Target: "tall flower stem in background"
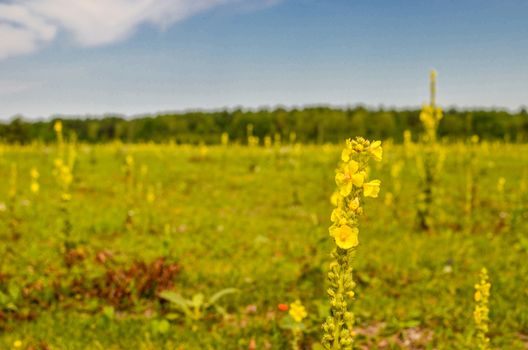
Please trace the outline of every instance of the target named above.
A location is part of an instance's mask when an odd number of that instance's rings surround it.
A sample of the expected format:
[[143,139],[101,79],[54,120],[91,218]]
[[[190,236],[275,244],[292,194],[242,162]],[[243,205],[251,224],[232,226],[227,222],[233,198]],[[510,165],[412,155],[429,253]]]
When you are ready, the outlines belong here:
[[437,73],[433,69],[430,74],[430,104],[423,106],[420,115],[420,119],[423,125],[425,132],[421,140],[422,142],[423,156],[421,167],[422,173],[422,187],[420,195],[417,214],[418,224],[419,228],[424,231],[430,231],[433,227],[433,216],[432,214],[435,196],[435,187],[437,180],[436,175],[438,171],[439,160],[437,148],[437,131],[439,122],[443,116],[442,108],[436,106],[436,79]]
[[70,188],[73,181],[72,168],[73,162],[71,157],[67,162],[65,159],[64,146],[64,142],[62,130],[62,123],[60,120],[55,122],[54,129],[57,137],[58,147],[58,154],[54,164],[55,167],[54,172],[59,188],[60,193],[59,200],[60,201],[59,208],[61,220],[61,235],[62,243],[61,250],[65,257],[65,262],[68,254],[72,249],[74,249],[71,237],[72,226],[69,209],[69,203],[71,200],[71,193]]
[[330,286],[327,292],[330,298],[331,306],[331,314],[323,325],[324,334],[322,340],[323,347],[328,350],[345,349],[352,349],[353,343],[353,336],[354,316],[350,309],[350,302],[354,299],[353,260],[358,245],[359,219],[363,212],[362,203],[364,197],[377,197],[380,189],[380,180],[374,180],[368,182],[367,166],[371,157],[379,162],[382,158],[382,150],[380,141],[371,142],[359,137],[354,140],[346,140],[346,146],[341,155],[341,161],[337,169],[336,177],[337,193],[333,196],[336,207],[331,214],[332,225],[329,229],[330,235],[334,238],[336,247],[332,253],[333,261],[330,265],[328,276]]

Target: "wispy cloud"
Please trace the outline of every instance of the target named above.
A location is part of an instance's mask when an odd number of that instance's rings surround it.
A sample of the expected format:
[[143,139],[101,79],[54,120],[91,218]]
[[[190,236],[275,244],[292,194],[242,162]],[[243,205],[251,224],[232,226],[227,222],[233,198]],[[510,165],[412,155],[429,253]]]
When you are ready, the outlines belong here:
[[249,3],[266,5],[275,3],[277,0],[19,0],[8,3],[0,4],[0,59],[17,55],[31,53],[52,42],[62,30],[72,36],[76,44],[88,47],[108,44],[122,40],[132,35],[139,25],[148,23],[159,27],[164,28],[195,14],[217,6],[229,4],[245,4]]

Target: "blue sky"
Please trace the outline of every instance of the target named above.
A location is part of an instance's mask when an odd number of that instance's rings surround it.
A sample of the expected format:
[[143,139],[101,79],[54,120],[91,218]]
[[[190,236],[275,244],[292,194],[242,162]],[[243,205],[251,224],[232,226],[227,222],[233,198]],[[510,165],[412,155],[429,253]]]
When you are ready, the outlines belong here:
[[228,107],[293,106],[315,104],[417,107],[428,99],[427,82],[429,68],[436,68],[439,73],[438,102],[444,106],[517,108],[528,103],[528,2],[523,0],[392,1],[384,0],[96,0],[86,9],[86,0],[32,0],[0,1],[0,119],[7,119],[18,113],[30,118],[48,117],[54,114],[90,114],[119,113],[129,115],[195,108],[211,109]]

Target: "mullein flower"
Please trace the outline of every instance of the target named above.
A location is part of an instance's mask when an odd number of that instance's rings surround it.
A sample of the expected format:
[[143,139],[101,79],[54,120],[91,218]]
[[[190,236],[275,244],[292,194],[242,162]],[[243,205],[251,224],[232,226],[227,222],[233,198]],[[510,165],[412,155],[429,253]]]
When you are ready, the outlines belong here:
[[422,169],[422,189],[419,200],[417,215],[419,227],[423,230],[428,231],[432,229],[432,208],[435,197],[435,191],[434,187],[437,179],[436,175],[441,168],[442,161],[437,148],[436,138],[438,125],[443,116],[442,109],[436,105],[436,78],[437,74],[435,70],[432,70],[430,76],[430,104],[423,105],[420,115],[420,119],[426,132],[422,140],[423,158],[420,165]]
[[38,171],[35,167],[33,167],[30,172],[31,181],[30,188],[31,192],[35,194],[38,194],[40,187],[38,180],[40,175]]
[[253,124],[248,124],[246,128],[247,130],[247,145],[253,147],[258,146],[259,142],[259,137],[253,135],[253,132],[254,128]]
[[355,254],[355,249],[359,243],[359,217],[363,214],[362,202],[365,197],[377,197],[380,189],[380,180],[368,180],[367,166],[370,159],[381,161],[382,157],[381,142],[377,141],[371,142],[359,137],[354,140],[346,140],[346,146],[341,155],[341,163],[337,169],[335,181],[338,189],[332,196],[332,203],[336,206],[331,215],[332,224],[329,229],[330,236],[334,238],[336,247],[332,254],[334,260],[329,267],[328,278],[331,285],[327,291],[331,302],[331,314],[323,325],[324,334],[322,342],[325,349],[352,349],[353,343],[353,333],[354,315],[350,310],[349,306],[355,295],[353,289],[355,285],[352,276],[352,261]]
[[285,304],[279,304],[279,310],[284,311],[288,311],[289,315],[294,322],[283,327],[291,330],[292,334],[291,346],[292,350],[300,350],[299,344],[302,339],[302,332],[305,327],[303,321],[308,315],[307,311],[300,301],[301,300],[297,300],[290,304],[289,307]]
[[289,314],[294,320],[294,321],[299,323],[303,321],[303,319],[307,317],[307,313],[305,308],[299,300],[296,300],[294,303],[290,304],[289,310]]
[[424,105],[420,113],[420,119],[426,131],[426,135],[429,142],[436,142],[436,134],[439,122],[443,117],[443,113],[441,108],[433,105]]
[[491,285],[489,281],[487,270],[483,268],[480,273],[480,279],[479,283],[475,285],[475,291],[474,295],[475,307],[473,315],[476,330],[475,339],[475,344],[478,350],[486,350],[490,349],[489,344],[489,339],[487,336],[489,329],[489,301]]
[[72,169],[75,160],[74,147],[70,146],[69,150],[70,152],[67,161],[65,158],[62,122],[59,120],[54,123],[54,129],[57,137],[58,149],[58,154],[54,161],[54,169],[53,173],[56,179],[59,189],[59,199],[60,203],[59,208],[61,214],[62,224],[61,232],[63,241],[61,249],[65,255],[65,261],[67,266],[69,266],[67,259],[68,252],[75,248],[71,238],[72,224],[70,217],[69,207],[68,203],[70,202],[72,197],[71,192],[71,185],[73,181],[73,176]]
[[56,120],[54,124],[54,130],[57,138],[57,142],[59,153],[58,158],[63,159],[64,157],[64,145],[63,130],[63,126],[61,120]]

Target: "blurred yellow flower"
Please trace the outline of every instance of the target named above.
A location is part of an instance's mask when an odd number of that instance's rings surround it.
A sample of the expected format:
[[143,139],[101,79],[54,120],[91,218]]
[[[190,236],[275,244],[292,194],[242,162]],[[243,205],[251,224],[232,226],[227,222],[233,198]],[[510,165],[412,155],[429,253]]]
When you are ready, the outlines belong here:
[[381,145],[381,141],[375,141],[371,143],[369,147],[369,151],[373,158],[377,161],[381,161],[382,159],[382,153],[383,153]]
[[303,319],[307,317],[307,313],[305,308],[298,299],[294,303],[290,304],[290,307],[289,314],[296,322],[300,323]]
[[54,131],[58,134],[62,133],[62,122],[59,120],[57,120],[54,124]]
[[38,183],[36,182],[32,182],[30,187],[31,191],[31,192],[35,194],[39,192],[40,187]]
[[22,341],[20,340],[16,340],[13,344],[14,348],[20,348],[22,345]]
[[34,167],[33,167],[30,172],[30,175],[32,179],[37,179],[39,178],[39,174],[38,170]]

